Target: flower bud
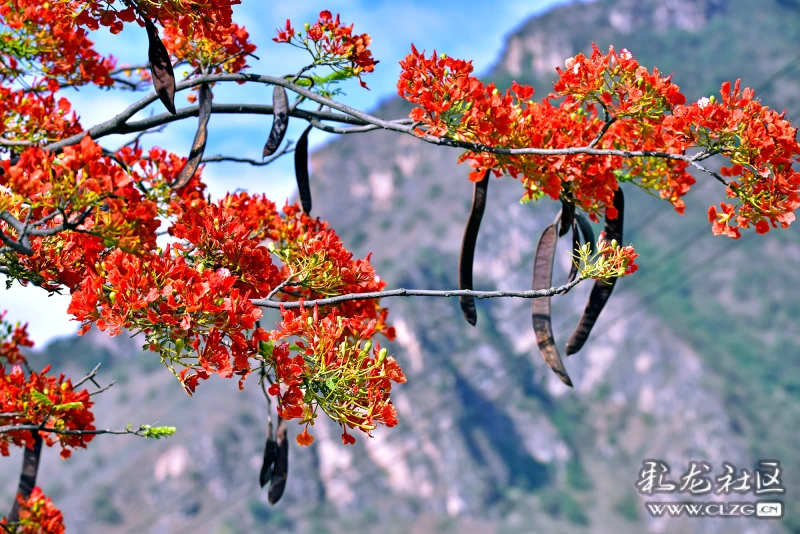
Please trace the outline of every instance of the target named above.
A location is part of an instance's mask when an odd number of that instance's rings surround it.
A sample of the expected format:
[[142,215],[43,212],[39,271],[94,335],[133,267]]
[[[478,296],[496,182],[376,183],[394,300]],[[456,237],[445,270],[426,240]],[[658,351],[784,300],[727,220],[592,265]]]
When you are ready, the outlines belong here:
[[369,340],[365,343],[364,347],[364,351],[368,352],[372,347],[372,343],[371,340]]
[[307,31],[309,30],[310,26],[310,25],[307,21],[304,25],[304,29]]
[[309,316],[307,319],[307,325],[310,326],[313,324],[313,317]]
[[713,95],[709,97],[709,102],[713,104],[716,100],[716,99],[715,95]]
[[269,251],[274,253],[276,249],[275,248],[274,242],[269,242],[267,246],[267,248]]
[[442,60],[447,58],[447,54],[443,52],[440,55],[440,59],[442,59]]
[[60,387],[62,391],[66,391],[68,388],[68,384],[67,382],[63,382],[60,386]]
[[616,248],[618,243],[616,239],[612,239],[611,244],[610,244],[612,248]]
[[386,348],[382,348],[379,352],[378,357],[378,362],[381,363],[384,361],[387,355],[387,350]]
[[204,263],[200,263],[197,267],[197,271],[200,273],[202,273],[206,270],[206,266]]
[[110,302],[115,303],[117,299],[117,293],[116,291],[112,291],[109,296],[109,298]]

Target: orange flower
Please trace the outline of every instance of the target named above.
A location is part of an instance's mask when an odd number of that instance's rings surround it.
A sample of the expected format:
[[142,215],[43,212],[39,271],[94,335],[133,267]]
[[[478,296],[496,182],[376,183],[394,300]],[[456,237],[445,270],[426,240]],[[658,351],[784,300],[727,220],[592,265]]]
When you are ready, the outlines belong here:
[[297,443],[301,446],[308,446],[312,444],[314,440],[314,437],[308,433],[307,426],[303,432],[297,435],[296,438]]

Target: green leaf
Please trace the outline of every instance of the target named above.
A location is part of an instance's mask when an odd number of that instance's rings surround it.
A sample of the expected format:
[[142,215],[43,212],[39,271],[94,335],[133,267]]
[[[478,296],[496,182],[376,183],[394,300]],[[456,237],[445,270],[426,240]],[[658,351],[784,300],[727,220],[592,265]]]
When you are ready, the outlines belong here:
[[325,382],[326,387],[331,391],[335,389],[338,382],[334,377],[329,377]]
[[266,342],[262,341],[259,342],[259,353],[263,356],[272,356],[274,347],[274,340],[270,340]]
[[48,397],[38,390],[31,391],[32,398],[41,404],[48,406],[53,406],[52,401]]
[[57,410],[64,410],[83,409],[84,407],[83,403],[79,402],[69,402],[71,403],[60,404],[55,406],[56,411]]
[[177,431],[177,427],[162,426],[158,426],[142,425],[139,430],[143,430],[142,435],[146,438],[159,439],[168,437],[174,435]]

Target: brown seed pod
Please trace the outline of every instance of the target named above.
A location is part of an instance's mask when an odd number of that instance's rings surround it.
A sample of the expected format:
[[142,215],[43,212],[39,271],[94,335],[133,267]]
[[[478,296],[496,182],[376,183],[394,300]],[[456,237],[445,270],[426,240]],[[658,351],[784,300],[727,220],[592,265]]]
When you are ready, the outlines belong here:
[[270,421],[268,425],[267,437],[263,459],[262,465],[259,476],[259,483],[262,488],[266,486],[271,480],[275,461],[277,457],[277,443],[274,435],[272,422]]
[[308,136],[313,126],[308,126],[304,131],[296,144],[294,156],[296,178],[301,204],[306,215],[310,215],[312,204],[312,200],[310,188],[308,161]]
[[269,502],[273,505],[279,501],[284,492],[286,484],[288,472],[288,443],[286,427],[286,421],[283,419],[279,419],[276,435],[276,453],[268,497]]
[[[572,382],[565,368],[554,339],[552,330],[550,297],[533,298],[532,307],[532,321],[539,348],[546,363],[566,385],[572,387]],[[558,239],[557,224],[553,223],[544,230],[537,247],[534,264],[533,277],[533,290],[547,289],[552,286],[552,273],[556,244]]]
[[206,145],[208,132],[208,123],[211,115],[212,105],[212,94],[208,84],[202,84],[199,91],[198,104],[199,102],[199,115],[198,126],[187,161],[184,167],[175,182],[171,187],[174,189],[179,189],[187,184],[195,174],[201,163],[204,153]]
[[283,140],[288,127],[290,107],[286,91],[282,86],[276,85],[273,90],[273,110],[274,116],[271,131],[262,153],[262,157],[268,157],[276,152]]
[[176,110],[174,103],[174,98],[176,87],[175,77],[169,54],[164,44],[160,38],[156,26],[148,18],[144,17],[145,26],[148,36],[149,45],[148,53],[152,78],[155,90],[160,99],[169,112],[175,116]]
[[[481,221],[485,209],[488,187],[490,179],[489,171],[486,171],[480,181],[474,183],[473,199],[470,213],[463,238],[459,262],[459,289],[473,290],[473,264],[476,244]],[[477,315],[474,296],[460,296],[460,303],[463,316],[473,327],[477,322]]]
[[[591,292],[583,314],[576,328],[566,346],[566,352],[568,356],[577,352],[581,349],[589,337],[590,333],[613,290],[617,279],[613,277],[609,282],[597,280]],[[624,214],[624,196],[622,190],[618,189],[615,193],[613,205],[619,213],[615,219],[605,218],[605,225],[606,239],[610,241],[616,239],[618,243],[622,243]]]

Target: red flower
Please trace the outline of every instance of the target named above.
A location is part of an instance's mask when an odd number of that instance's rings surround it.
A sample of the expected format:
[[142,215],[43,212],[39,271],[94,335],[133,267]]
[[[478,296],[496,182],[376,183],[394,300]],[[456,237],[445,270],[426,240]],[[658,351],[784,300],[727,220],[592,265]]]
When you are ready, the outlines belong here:
[[296,438],[297,443],[301,446],[308,446],[312,444],[314,440],[314,437],[308,433],[307,426],[303,432],[297,435]]

